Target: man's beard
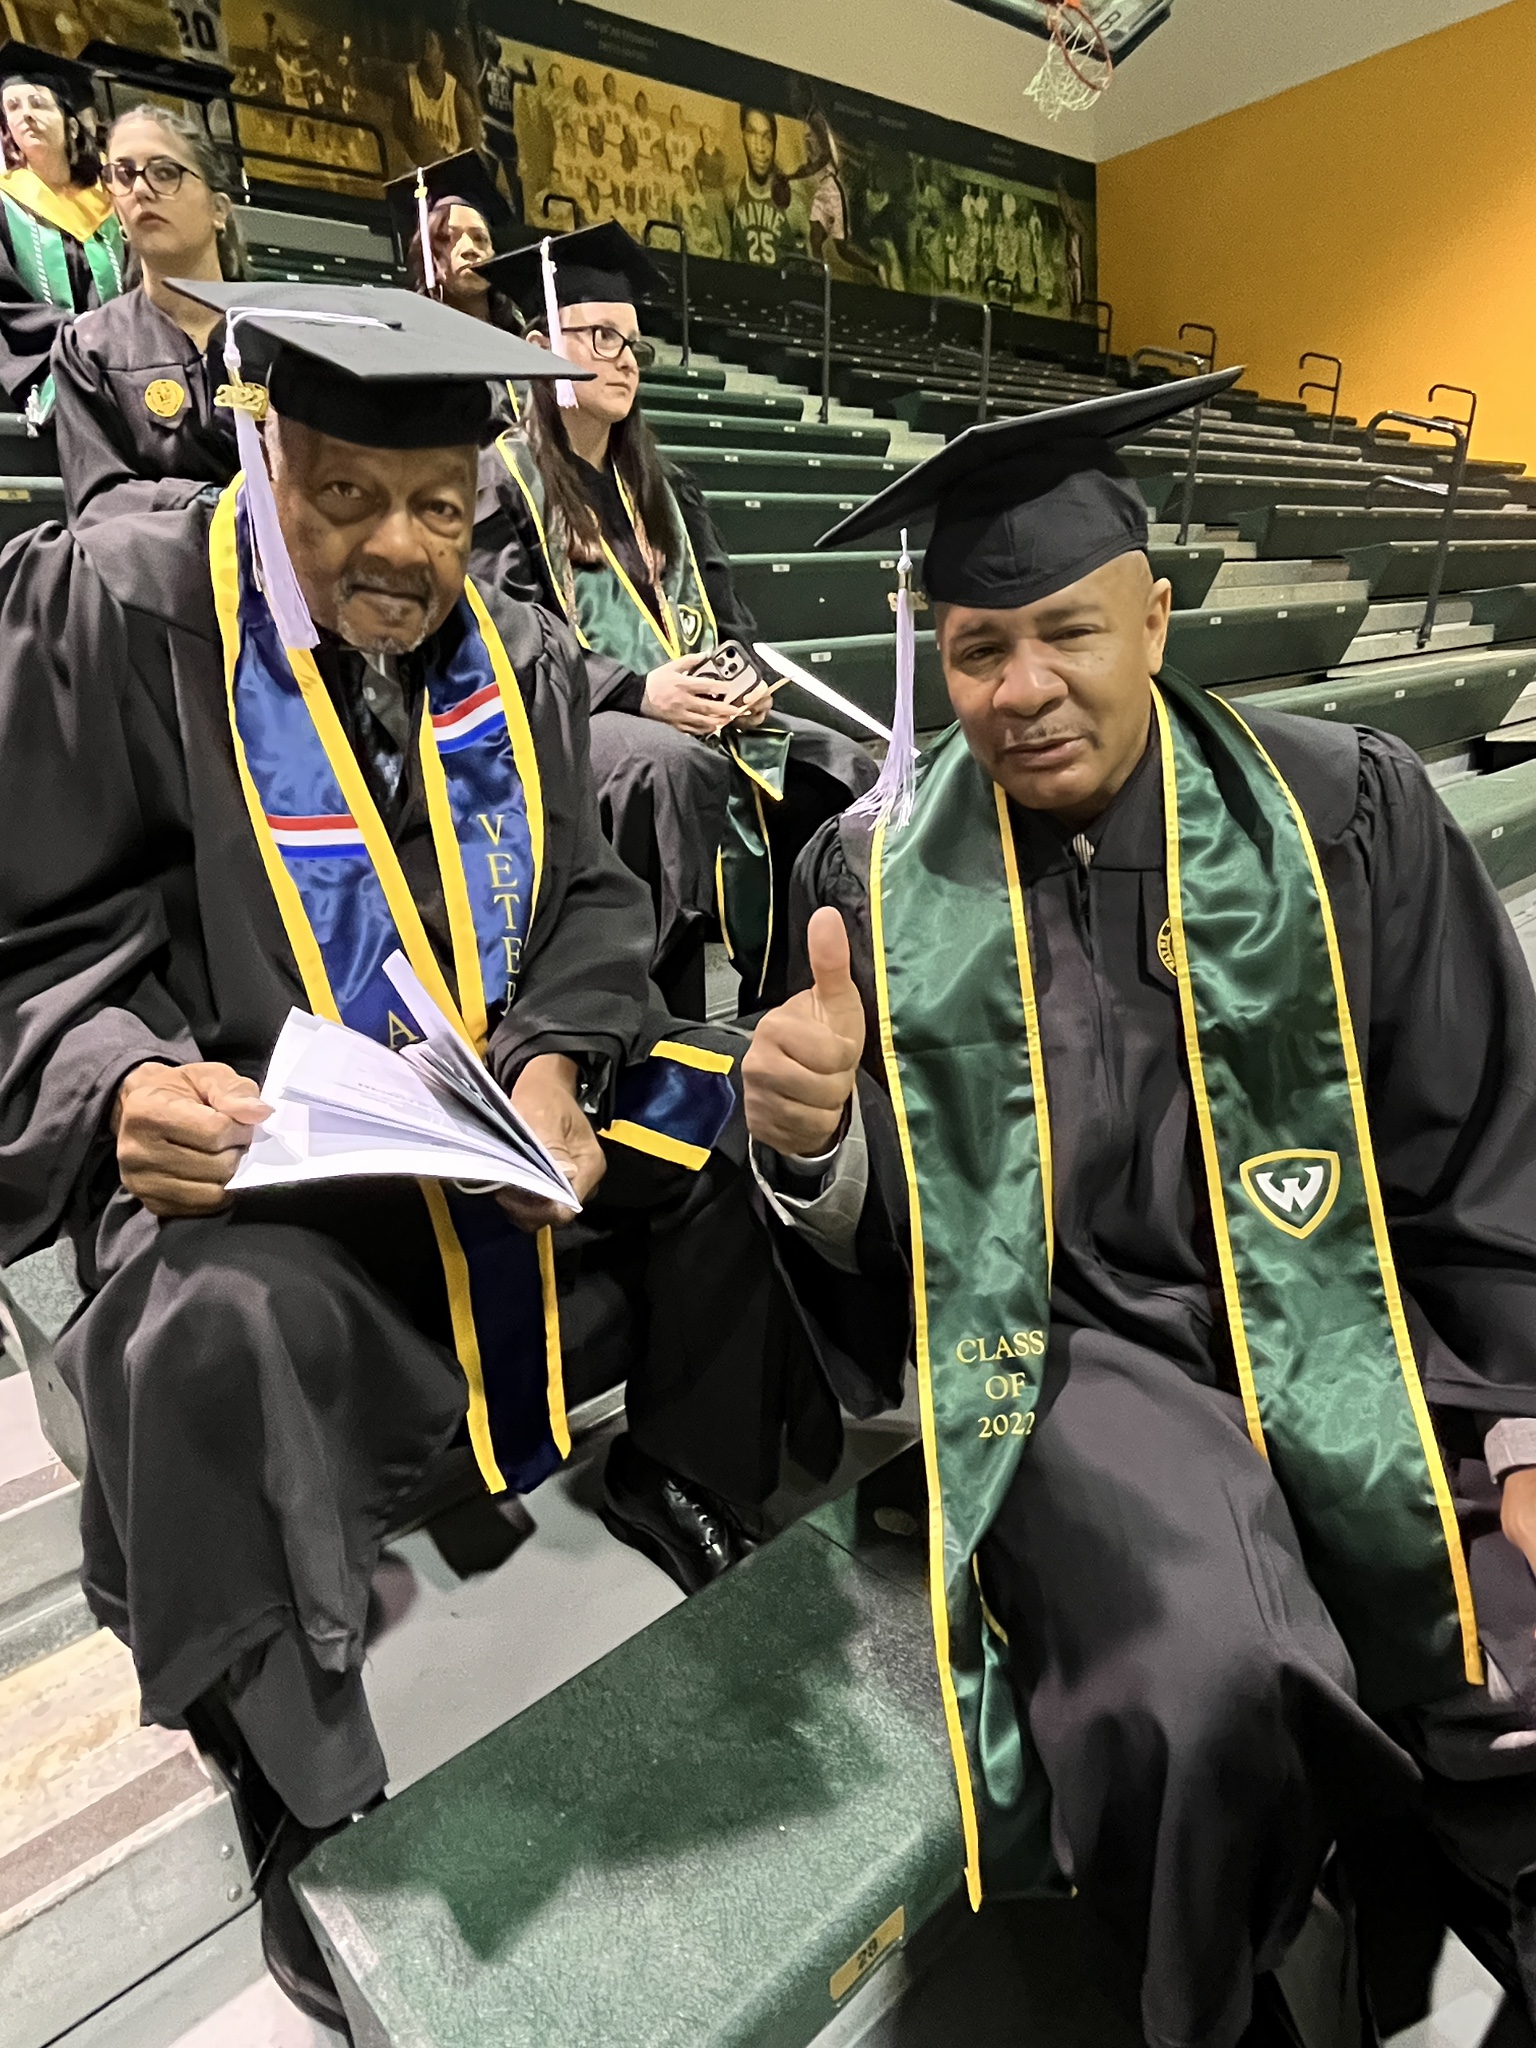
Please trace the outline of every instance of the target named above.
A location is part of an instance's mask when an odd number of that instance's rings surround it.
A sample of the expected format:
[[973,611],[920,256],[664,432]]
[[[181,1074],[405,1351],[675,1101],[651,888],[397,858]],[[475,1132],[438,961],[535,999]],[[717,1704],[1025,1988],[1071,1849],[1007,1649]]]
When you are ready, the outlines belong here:
[[[420,647],[431,631],[435,589],[426,571],[400,572],[364,561],[343,578],[337,589],[338,630],[346,643],[365,655],[376,656],[407,654]],[[372,593],[417,600],[421,606],[420,628],[413,636],[404,631],[373,631],[359,636],[346,623],[347,608],[354,598]]]

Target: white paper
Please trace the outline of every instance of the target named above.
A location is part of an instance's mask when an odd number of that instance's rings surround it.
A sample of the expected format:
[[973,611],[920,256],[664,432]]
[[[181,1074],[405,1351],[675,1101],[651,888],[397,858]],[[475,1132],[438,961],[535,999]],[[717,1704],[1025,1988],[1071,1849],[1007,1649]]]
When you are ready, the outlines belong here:
[[229,1186],[234,1191],[359,1176],[397,1176],[515,1188],[577,1211],[580,1206],[566,1177],[397,952],[385,968],[424,1037],[409,1059],[343,1026],[293,1009],[280,1032],[261,1091],[274,1114],[259,1127]]

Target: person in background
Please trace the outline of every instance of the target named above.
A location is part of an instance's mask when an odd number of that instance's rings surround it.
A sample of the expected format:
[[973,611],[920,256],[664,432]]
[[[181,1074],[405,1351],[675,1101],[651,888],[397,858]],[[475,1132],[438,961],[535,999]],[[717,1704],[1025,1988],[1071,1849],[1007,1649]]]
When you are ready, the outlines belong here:
[[104,175],[116,204],[130,253],[130,290],[59,330],[51,359],[59,456],[69,522],[77,527],[124,514],[180,508],[228,483],[239,467],[230,415],[215,408],[215,394],[227,380],[222,360],[222,323],[216,313],[173,288],[170,279],[239,279],[245,275],[244,245],[234,214],[235,173],[199,124],[161,106],[143,105],[120,116],[108,137]]
[[[469,149],[393,181],[385,188],[411,288],[468,316],[521,336],[524,324],[515,304],[491,286],[482,267],[495,253],[493,229],[506,227],[512,218],[482,155]],[[493,390],[493,434],[513,425],[519,417],[521,400],[510,381]],[[428,243],[430,270],[422,249],[418,179],[425,184],[428,206]]]
[[[733,708],[719,686],[691,673],[722,639],[753,640],[756,624],[733,591],[729,560],[694,482],[665,463],[639,410],[639,380],[653,353],[639,335],[636,302],[666,289],[645,251],[614,222],[559,238],[552,244],[562,340],[551,344],[595,373],[565,409],[541,382],[520,430],[501,437],[483,461],[474,561],[480,580],[568,619],[585,640],[593,706],[591,749],[604,826],[623,860],[650,888],[659,926],[653,975],[676,1014],[703,1016],[705,940],[720,926],[739,974],[743,1015],[776,998],[785,973],[785,921],[779,910],[794,857],[814,829],[872,783],[874,765],[859,747],[823,726],[778,713],[762,685]],[[539,249],[535,246],[498,259],[489,272],[523,306],[534,341],[550,342]]]
[[406,73],[405,120],[401,140],[411,161],[424,162],[452,156],[477,142],[480,120],[471,95],[448,68],[444,41],[437,29],[429,28],[424,36],[422,56]]
[[503,38],[494,30],[483,27],[478,30],[479,60],[478,81],[483,118],[486,148],[495,159],[504,182],[513,217],[520,220],[525,212],[519,166],[519,148],[515,128],[515,88],[519,85],[534,86],[538,78],[531,58],[525,56],[521,68],[515,68],[509,63]]
[[784,255],[804,245],[793,210],[793,189],[778,162],[778,118],[768,110],[744,106],[740,110],[741,137],[747,173],[737,186],[731,205],[732,259],[766,267],[775,266]]
[[0,51],[0,346],[0,389],[9,405],[41,425],[53,408],[48,362],[57,333],[80,312],[114,298],[126,288],[126,260],[119,224],[101,178],[94,126],[93,77],[86,66],[13,41]]
[[668,125],[663,138],[668,164],[673,176],[681,180],[684,170],[695,171],[700,144],[698,134],[688,126],[682,106],[675,102],[670,109]]

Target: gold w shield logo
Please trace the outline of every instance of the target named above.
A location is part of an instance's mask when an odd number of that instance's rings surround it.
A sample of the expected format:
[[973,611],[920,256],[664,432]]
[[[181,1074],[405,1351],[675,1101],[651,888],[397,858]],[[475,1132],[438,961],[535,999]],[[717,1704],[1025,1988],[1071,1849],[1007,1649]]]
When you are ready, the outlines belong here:
[[703,615],[699,609],[687,604],[680,603],[676,606],[681,635],[685,647],[692,648],[699,640],[703,626]]
[[1341,1166],[1338,1154],[1332,1151],[1286,1150],[1265,1154],[1244,1162],[1239,1171],[1243,1189],[1260,1213],[1279,1230],[1297,1239],[1306,1239],[1323,1223],[1333,1206],[1340,1188]]

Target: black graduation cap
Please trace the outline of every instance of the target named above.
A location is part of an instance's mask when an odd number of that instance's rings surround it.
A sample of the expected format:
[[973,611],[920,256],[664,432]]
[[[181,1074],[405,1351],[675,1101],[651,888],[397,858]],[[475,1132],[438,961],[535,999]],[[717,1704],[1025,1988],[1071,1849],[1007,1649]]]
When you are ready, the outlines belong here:
[[[643,246],[616,221],[610,221],[551,238],[550,255],[555,267],[557,304],[562,307],[594,303],[639,304],[644,298],[668,295],[670,286]],[[542,325],[545,304],[540,241],[534,241],[479,266],[493,288],[509,296],[529,320]]]
[[405,289],[177,279],[171,287],[233,319],[243,382],[265,385],[274,411],[320,432],[367,446],[399,449],[467,445],[478,442],[491,414],[490,381],[559,376],[583,380],[592,374],[491,325]]
[[[451,198],[478,212],[492,232],[511,223],[511,209],[480,152],[470,148],[420,168],[430,206]],[[384,187],[392,219],[402,247],[408,248],[418,228],[417,169],[392,180]]]
[[1230,388],[1244,372],[1232,369],[971,427],[820,537],[816,548],[832,548],[933,516],[933,528],[923,565],[923,584],[931,599],[986,608],[1011,608],[1037,602],[1122,555],[1147,548],[1148,518],[1145,500],[1113,450],[1152,426],[1205,402]]
[[94,76],[89,66],[19,41],[10,41],[0,51],[0,86],[18,81],[44,86],[51,90],[66,112],[78,115],[94,105]]

